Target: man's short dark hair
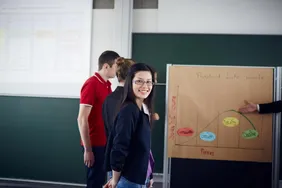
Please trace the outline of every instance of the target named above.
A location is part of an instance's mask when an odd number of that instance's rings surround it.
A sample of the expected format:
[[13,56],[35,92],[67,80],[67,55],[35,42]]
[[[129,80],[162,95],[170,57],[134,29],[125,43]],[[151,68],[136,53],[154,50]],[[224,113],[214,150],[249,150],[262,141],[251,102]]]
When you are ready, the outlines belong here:
[[119,56],[120,57],[118,53],[113,51],[107,50],[108,51],[104,51],[100,56],[98,61],[99,65],[99,69],[100,71],[105,63],[109,64],[110,67],[112,67],[112,66],[115,62],[115,58],[116,60]]

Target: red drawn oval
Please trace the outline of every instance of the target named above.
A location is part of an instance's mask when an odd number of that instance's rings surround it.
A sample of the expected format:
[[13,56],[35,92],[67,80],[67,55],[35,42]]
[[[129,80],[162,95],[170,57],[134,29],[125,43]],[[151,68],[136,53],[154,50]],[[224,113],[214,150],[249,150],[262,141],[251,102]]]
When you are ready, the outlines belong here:
[[192,136],[194,134],[194,130],[191,128],[180,128],[179,130],[178,128],[177,134],[180,136]]

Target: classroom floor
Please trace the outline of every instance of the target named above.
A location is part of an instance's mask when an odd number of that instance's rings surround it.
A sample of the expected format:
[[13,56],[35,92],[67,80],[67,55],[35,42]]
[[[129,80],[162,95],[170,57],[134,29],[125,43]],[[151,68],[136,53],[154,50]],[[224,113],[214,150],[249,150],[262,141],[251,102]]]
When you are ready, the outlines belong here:
[[[42,185],[26,183],[9,183],[1,181],[0,182],[0,188],[48,188],[46,187],[51,188],[80,188],[82,187],[72,186],[55,185]],[[162,183],[156,182],[158,183],[154,183],[154,188],[162,188]],[[281,182],[279,187],[282,188],[282,184]]]
[[[10,183],[4,181],[0,181],[0,188],[81,188],[83,187],[73,186],[56,185],[43,185],[31,183],[12,183],[8,182]],[[157,183],[159,182],[155,183],[154,184],[154,188],[162,188],[162,183]]]

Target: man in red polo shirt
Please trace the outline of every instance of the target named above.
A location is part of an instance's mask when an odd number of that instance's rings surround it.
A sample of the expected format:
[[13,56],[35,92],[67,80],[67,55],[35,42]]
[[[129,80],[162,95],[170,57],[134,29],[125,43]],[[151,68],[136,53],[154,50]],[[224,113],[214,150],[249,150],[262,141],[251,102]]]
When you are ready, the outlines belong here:
[[82,87],[80,97],[80,105],[78,117],[78,125],[81,138],[81,143],[83,147],[84,157],[84,162],[87,169],[87,187],[92,188],[101,188],[105,182],[106,173],[103,168],[104,158],[104,154],[106,142],[106,136],[102,114],[102,105],[106,97],[112,92],[111,87],[111,83],[107,80],[110,78],[114,78],[116,74],[116,62],[119,56],[116,52],[112,51],[105,51],[100,55],[99,60],[99,71],[87,80]]

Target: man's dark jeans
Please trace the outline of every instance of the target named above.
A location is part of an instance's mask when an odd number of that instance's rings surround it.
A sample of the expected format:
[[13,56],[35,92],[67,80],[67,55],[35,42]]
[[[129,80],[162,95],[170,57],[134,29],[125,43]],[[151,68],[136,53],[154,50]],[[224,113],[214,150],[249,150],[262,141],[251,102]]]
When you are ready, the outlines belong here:
[[[106,173],[103,166],[104,162],[104,157],[105,147],[103,146],[99,146],[95,147],[92,147],[92,149],[94,156],[94,164],[93,166],[89,168],[86,165],[87,181],[87,188],[103,188],[101,187],[105,184],[106,178]],[[84,148],[83,151],[84,153]]]

